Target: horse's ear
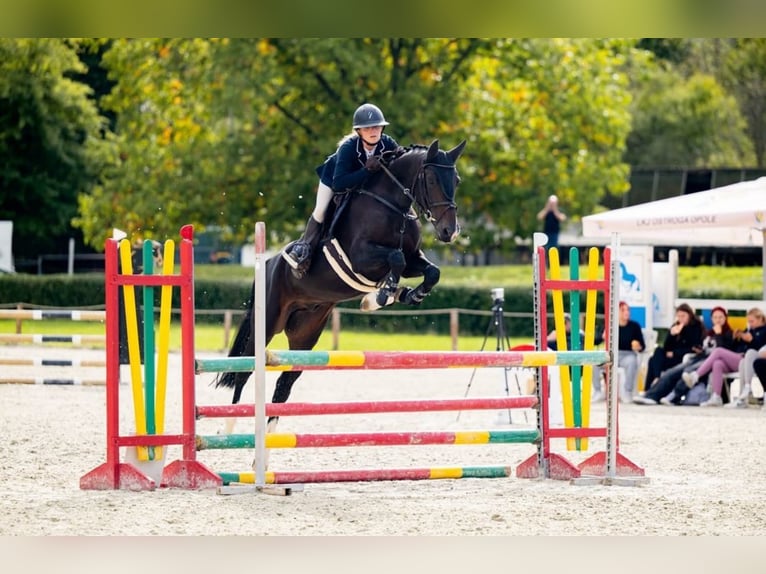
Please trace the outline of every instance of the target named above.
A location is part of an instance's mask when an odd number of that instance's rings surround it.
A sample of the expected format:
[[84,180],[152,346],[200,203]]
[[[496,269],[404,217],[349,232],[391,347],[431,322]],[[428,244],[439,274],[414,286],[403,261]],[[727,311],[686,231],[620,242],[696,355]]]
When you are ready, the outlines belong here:
[[435,139],[430,145],[427,152],[426,159],[427,162],[433,161],[436,157],[438,153],[439,149],[439,140]]
[[467,142],[464,140],[454,148],[446,152],[448,156],[454,165],[462,153],[464,149]]

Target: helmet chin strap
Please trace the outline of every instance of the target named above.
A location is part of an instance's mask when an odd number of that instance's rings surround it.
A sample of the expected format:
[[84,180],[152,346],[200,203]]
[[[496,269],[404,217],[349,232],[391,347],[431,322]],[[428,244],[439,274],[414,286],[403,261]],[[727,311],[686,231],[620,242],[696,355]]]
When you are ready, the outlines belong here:
[[[363,142],[363,143],[372,148],[373,148],[377,145],[377,141],[376,143],[369,142],[365,140],[361,133],[361,130],[357,129],[356,131],[358,136]],[[382,131],[381,134],[382,136]]]

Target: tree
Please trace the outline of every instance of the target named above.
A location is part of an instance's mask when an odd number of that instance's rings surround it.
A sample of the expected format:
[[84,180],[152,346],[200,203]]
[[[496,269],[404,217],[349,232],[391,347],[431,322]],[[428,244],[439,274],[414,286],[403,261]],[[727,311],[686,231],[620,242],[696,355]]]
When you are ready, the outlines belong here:
[[102,104],[117,115],[116,138],[119,156],[104,173],[102,184],[81,197],[78,224],[94,247],[102,243],[103,230],[115,226],[146,237],[175,236],[180,225],[191,222],[203,230],[207,225],[227,226],[238,241],[250,235],[256,220],[267,220],[275,242],[293,236],[311,210],[317,178],[314,170],[348,130],[355,107],[369,99],[384,108],[393,134],[405,144],[441,137],[453,137],[452,146],[465,136],[453,128],[461,82],[470,69],[469,60],[486,42],[470,39],[251,39],[245,40],[147,39],[115,41],[103,59],[116,86]]
[[634,119],[625,160],[634,167],[736,167],[748,165],[752,160],[752,149],[745,135],[745,124],[734,98],[727,93],[712,75],[694,74],[686,79],[675,70],[661,66],[647,69],[644,80],[635,86],[635,96],[631,111]]
[[491,54],[472,60],[472,75],[461,89],[461,124],[470,134],[463,171],[465,189],[461,188],[461,211],[467,218],[471,245],[478,248],[513,244],[514,238],[528,238],[538,227],[536,215],[549,195],[558,194],[563,209],[570,217],[592,212],[605,192],[622,193],[627,189],[628,166],[621,160],[630,126],[628,80],[623,70],[630,45],[626,42],[580,39],[497,40]]
[[0,39],[0,159],[0,219],[14,220],[14,254],[21,258],[35,257],[41,253],[62,252],[61,238],[72,234],[70,223],[77,211],[77,195],[89,193],[108,150],[101,135],[104,125],[86,86],[70,79],[69,75],[85,71],[74,50],[66,41],[58,39],[6,39]]
[[735,40],[731,49],[727,51],[723,73],[724,82],[729,88],[739,103],[740,109],[747,122],[747,133],[750,138],[754,150],[756,163],[759,168],[766,166],[766,38],[744,38]]

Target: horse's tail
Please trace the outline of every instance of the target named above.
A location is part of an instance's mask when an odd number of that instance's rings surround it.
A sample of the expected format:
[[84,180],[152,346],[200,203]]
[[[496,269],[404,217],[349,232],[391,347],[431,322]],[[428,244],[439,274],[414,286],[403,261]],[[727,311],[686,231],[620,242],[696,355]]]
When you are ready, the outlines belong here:
[[[241,322],[232,345],[228,354],[229,357],[236,356],[242,356],[245,354],[250,337],[250,328],[252,323],[253,309],[253,296],[251,291],[251,295],[247,303],[245,315]],[[236,372],[223,372],[216,375],[214,382],[216,388],[220,387],[233,388],[237,385]]]

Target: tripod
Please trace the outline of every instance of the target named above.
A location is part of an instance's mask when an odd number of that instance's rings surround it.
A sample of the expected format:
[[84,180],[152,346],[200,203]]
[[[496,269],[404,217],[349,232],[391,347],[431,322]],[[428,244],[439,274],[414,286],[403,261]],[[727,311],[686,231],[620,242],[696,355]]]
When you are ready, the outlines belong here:
[[[492,316],[487,327],[480,351],[484,351],[490,336],[494,330],[496,344],[495,351],[509,350],[511,347],[510,339],[507,333],[503,316],[504,296],[502,289],[492,289],[493,303],[491,308]],[[510,396],[510,392],[508,378],[509,367],[503,367],[504,383],[504,388],[506,396]],[[464,397],[465,399],[468,395],[478,368],[474,368],[465,391]],[[509,424],[513,424],[511,411],[510,407],[507,411],[508,421]],[[521,391],[518,377],[516,377],[517,392],[521,395]],[[458,412],[457,421],[462,413]],[[525,412],[525,423],[527,420],[527,416]]]

